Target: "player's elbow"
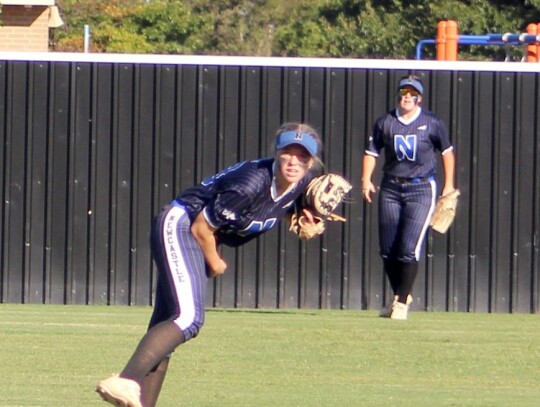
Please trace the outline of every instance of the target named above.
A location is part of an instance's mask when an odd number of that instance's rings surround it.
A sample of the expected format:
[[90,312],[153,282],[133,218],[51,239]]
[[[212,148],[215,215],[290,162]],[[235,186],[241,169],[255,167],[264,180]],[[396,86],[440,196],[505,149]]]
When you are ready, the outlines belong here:
[[209,225],[204,216],[203,212],[201,212],[194,221],[191,226],[191,232],[193,236],[199,243],[203,245],[214,240],[215,240],[214,233],[214,229]]

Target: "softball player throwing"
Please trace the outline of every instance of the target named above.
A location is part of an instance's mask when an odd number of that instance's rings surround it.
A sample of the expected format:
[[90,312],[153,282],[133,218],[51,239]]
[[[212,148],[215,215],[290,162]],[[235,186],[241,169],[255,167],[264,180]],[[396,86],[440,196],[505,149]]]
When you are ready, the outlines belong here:
[[372,175],[381,150],[385,150],[385,156],[379,201],[379,246],[385,272],[395,297],[390,307],[381,311],[381,316],[402,320],[407,319],[409,305],[412,301],[411,291],[418,271],[418,264],[425,235],[436,204],[437,187],[435,177],[437,151],[442,152],[442,162],[445,175],[442,196],[454,190],[455,158],[445,125],[438,116],[420,107],[425,86],[418,77],[412,75],[404,77],[399,81],[397,98],[398,102],[397,108],[380,117],[375,123],[363,161],[362,194],[365,201],[372,203],[372,194],[377,191],[372,181]]
[[[152,254],[158,269],[158,276],[154,309],[148,330],[120,375],[100,381],[96,389],[103,399],[114,405],[132,407],[152,407],[156,404],[166,373],[171,353],[181,344],[196,337],[204,324],[207,279],[224,274],[227,265],[218,252],[218,245],[239,246],[276,226],[281,218],[289,216],[295,202],[313,177],[311,169],[321,163],[318,157],[321,150],[320,138],[310,126],[298,123],[283,125],[277,132],[275,143],[275,157],[238,163],[186,190],[174,199],[154,220],[151,236]],[[308,222],[313,222],[313,218],[309,211],[304,210]]]

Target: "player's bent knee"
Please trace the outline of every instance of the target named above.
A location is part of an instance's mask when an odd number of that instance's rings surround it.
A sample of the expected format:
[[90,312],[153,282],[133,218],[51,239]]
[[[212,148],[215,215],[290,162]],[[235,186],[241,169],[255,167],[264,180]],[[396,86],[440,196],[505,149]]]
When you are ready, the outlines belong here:
[[190,325],[183,329],[183,330],[185,341],[187,341],[196,337],[197,337],[204,324],[204,320],[194,320]]

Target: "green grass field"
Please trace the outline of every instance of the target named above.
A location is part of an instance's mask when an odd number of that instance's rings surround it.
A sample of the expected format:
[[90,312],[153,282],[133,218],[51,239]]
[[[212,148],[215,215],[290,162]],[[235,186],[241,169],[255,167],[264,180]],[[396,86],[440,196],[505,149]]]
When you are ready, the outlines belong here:
[[[375,311],[245,310],[208,310],[206,324],[198,338],[180,347],[174,355],[158,406],[163,407],[255,407],[398,406],[402,407],[477,406],[540,406],[540,315],[441,313],[412,312],[408,321],[394,321],[378,317]],[[121,370],[143,333],[151,312],[149,307],[62,306],[51,305],[0,305],[0,407],[29,406],[107,406],[93,390],[99,379]]]

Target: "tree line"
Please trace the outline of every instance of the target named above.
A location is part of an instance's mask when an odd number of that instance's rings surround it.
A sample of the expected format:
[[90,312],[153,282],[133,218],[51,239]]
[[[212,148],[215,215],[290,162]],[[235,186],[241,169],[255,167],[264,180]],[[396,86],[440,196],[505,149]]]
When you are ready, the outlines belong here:
[[[529,23],[540,23],[540,0],[219,0],[56,0],[65,24],[62,28],[51,30],[51,49],[55,51],[83,52],[85,24],[91,28],[91,52],[215,55],[279,56],[414,59],[418,40],[435,39],[437,22],[452,19],[458,22],[460,34],[523,33]],[[460,46],[459,58],[463,60],[491,60],[518,59],[523,56],[524,46]],[[434,58],[435,47],[427,47],[423,53],[426,58]]]

